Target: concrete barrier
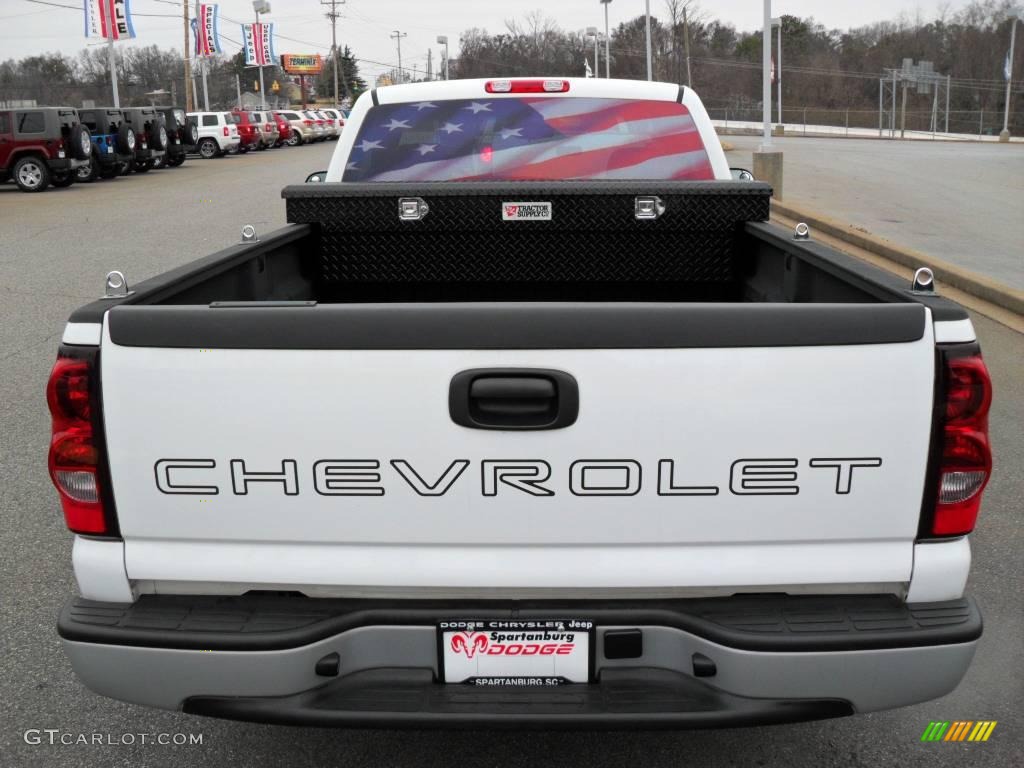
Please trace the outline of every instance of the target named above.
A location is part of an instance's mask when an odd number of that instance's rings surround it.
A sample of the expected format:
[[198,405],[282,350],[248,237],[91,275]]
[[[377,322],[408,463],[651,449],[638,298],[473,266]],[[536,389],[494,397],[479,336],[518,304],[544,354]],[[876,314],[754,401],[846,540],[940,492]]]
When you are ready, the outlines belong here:
[[993,279],[917,250],[893,244],[889,241],[791,202],[784,202],[772,200],[772,210],[780,216],[807,224],[812,228],[832,236],[908,268],[929,267],[939,281],[1015,313],[1024,316],[1024,291],[1018,290]]

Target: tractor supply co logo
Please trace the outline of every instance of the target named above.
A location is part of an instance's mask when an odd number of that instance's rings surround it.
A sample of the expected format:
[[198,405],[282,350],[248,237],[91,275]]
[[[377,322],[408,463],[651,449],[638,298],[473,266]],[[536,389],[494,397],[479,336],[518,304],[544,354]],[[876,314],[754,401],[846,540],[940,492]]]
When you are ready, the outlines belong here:
[[551,221],[553,215],[552,202],[506,202],[502,204],[502,220],[507,221]]
[[921,736],[921,742],[979,742],[988,741],[998,721],[931,721]]

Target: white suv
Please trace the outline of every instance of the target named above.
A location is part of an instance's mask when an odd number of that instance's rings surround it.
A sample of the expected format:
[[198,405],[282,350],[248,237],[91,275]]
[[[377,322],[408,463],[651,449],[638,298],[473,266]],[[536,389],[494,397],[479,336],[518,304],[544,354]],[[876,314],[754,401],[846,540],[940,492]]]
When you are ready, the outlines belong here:
[[230,113],[220,112],[189,112],[187,116],[188,123],[196,125],[198,138],[195,149],[203,159],[209,159],[222,155],[228,152],[236,152],[240,144],[240,139],[237,128]]

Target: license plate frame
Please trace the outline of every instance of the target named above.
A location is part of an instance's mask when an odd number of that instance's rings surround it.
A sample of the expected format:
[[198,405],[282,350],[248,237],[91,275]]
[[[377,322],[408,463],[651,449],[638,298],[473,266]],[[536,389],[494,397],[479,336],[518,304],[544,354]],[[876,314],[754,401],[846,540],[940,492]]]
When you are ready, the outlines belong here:
[[572,684],[586,684],[594,682],[595,628],[593,621],[581,618],[565,619],[462,619],[437,622],[435,626],[437,642],[438,683],[450,685],[469,685],[479,687],[545,687]]

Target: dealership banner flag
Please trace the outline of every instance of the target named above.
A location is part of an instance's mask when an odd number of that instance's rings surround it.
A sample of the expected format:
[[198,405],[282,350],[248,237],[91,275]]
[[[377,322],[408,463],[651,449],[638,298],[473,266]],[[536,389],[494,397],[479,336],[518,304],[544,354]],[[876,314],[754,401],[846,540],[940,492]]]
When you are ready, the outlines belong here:
[[199,4],[197,8],[197,16],[191,21],[195,39],[195,56],[210,56],[221,53],[221,49],[219,41],[218,20],[218,12],[219,6],[215,4]]
[[129,0],[83,0],[85,36],[118,40],[136,37],[133,25]]
[[243,41],[247,66],[265,66],[275,63],[276,57],[273,45],[273,24],[253,23],[251,24],[242,24]]

